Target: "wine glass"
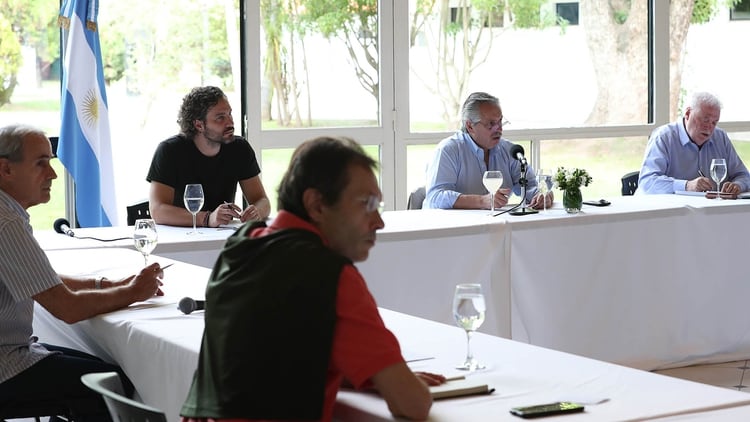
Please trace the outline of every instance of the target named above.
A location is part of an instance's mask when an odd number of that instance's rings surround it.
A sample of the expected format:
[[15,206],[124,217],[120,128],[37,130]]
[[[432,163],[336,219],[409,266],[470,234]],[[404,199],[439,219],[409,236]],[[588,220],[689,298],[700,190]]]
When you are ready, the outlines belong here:
[[137,219],[134,224],[134,236],[133,234],[135,248],[143,254],[144,258],[144,266],[148,265],[148,255],[153,251],[157,244],[158,238],[155,221],[152,219]]
[[473,371],[486,368],[485,366],[478,362],[473,356],[470,343],[472,333],[481,326],[485,319],[485,313],[486,309],[484,296],[480,284],[458,284],[456,287],[453,300],[453,313],[456,324],[466,331],[467,339],[467,353],[465,361],[457,366],[457,369]]
[[716,200],[721,200],[722,199],[720,195],[721,189],[721,182],[726,178],[727,174],[727,168],[725,159],[720,159],[712,159],[710,170],[711,177],[717,186],[717,191]]
[[188,184],[185,186],[184,199],[185,208],[192,214],[193,224],[193,230],[187,233],[190,234],[201,234],[197,231],[196,224],[196,215],[201,209],[204,203],[204,192],[201,184]]
[[491,196],[491,213],[494,214],[495,208],[494,209],[495,198],[494,196],[498,189],[502,186],[503,180],[503,175],[501,171],[485,171],[482,180],[485,187],[489,192]]

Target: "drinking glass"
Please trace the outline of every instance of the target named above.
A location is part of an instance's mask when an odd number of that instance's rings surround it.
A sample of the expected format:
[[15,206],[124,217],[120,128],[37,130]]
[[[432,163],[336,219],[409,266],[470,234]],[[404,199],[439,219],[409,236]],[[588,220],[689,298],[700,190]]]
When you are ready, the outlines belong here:
[[491,196],[491,212],[493,215],[495,210],[494,205],[495,201],[494,199],[494,195],[497,191],[503,184],[503,175],[501,171],[485,171],[482,180],[485,187],[489,192]]
[[539,192],[542,194],[543,200],[543,211],[546,212],[546,198],[549,193],[552,189],[553,184],[552,175],[550,174],[546,174],[544,169],[539,169],[537,177],[537,184]]
[[155,221],[152,219],[137,219],[134,224],[134,232],[133,236],[136,249],[141,252],[144,257],[144,266],[148,265],[148,255],[153,251],[157,244],[158,238]]
[[466,331],[467,341],[467,353],[465,361],[457,366],[457,369],[473,371],[486,368],[485,366],[478,362],[473,356],[470,343],[472,333],[478,329],[484,321],[486,309],[484,296],[480,284],[458,284],[456,287],[453,300],[453,314],[457,325]]
[[720,195],[721,189],[721,182],[726,178],[727,174],[727,170],[726,163],[725,159],[712,159],[710,170],[711,177],[717,186],[717,193],[716,197],[717,201],[722,199]]
[[184,204],[186,209],[192,214],[193,224],[193,230],[187,233],[190,234],[201,234],[197,231],[196,224],[196,216],[204,204],[204,192],[201,184],[189,184],[185,186],[184,197]]

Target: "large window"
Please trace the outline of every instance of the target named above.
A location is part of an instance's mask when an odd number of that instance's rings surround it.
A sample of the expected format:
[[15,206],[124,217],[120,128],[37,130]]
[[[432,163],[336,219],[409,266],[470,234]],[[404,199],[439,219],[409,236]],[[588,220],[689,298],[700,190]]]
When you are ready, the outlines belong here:
[[[499,97],[510,124],[503,136],[524,146],[533,166],[546,168],[585,166],[595,177],[585,194],[597,197],[619,195],[619,178],[626,172],[639,169],[646,140],[653,128],[680,117],[688,94],[697,89],[716,92],[724,103],[720,125],[730,132],[742,157],[749,161],[750,124],[744,106],[750,92],[743,73],[748,59],[735,47],[750,36],[750,21],[739,20],[745,0],[731,8],[718,1],[713,8],[695,8],[691,0],[608,2],[559,2],[543,0],[440,0],[433,2],[390,0],[144,0],[136,5],[114,0],[100,0],[99,26],[108,80],[108,91],[119,208],[148,196],[146,173],[156,144],[177,132],[176,115],[183,95],[195,85],[218,84],[230,97],[239,134],[243,131],[261,159],[262,178],[276,210],[275,191],[293,149],[306,139],[322,135],[345,135],[360,141],[380,163],[380,179],[388,209],[404,209],[408,192],[424,183],[424,168],[435,144],[458,128],[458,111],[468,93],[482,89]],[[47,7],[2,15],[0,23],[0,41],[8,47],[7,28],[12,28],[22,62],[15,73],[18,82],[8,104],[0,102],[0,125],[18,121],[41,125],[51,136],[59,133],[59,36],[55,28],[58,0],[41,0]],[[62,196],[49,205],[31,208],[34,227],[47,229],[64,211]],[[60,180],[53,186],[53,195],[61,195],[64,187]],[[15,61],[4,57],[2,72]],[[0,78],[4,88],[10,81],[4,73]]]

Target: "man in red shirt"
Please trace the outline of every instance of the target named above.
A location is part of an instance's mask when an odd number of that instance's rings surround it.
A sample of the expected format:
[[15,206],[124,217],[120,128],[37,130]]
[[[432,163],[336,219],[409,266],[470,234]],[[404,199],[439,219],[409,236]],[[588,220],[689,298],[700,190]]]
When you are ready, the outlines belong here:
[[375,243],[376,231],[384,226],[379,212],[382,196],[373,170],[377,164],[351,139],[323,137],[304,142],[295,152],[279,189],[279,213],[269,227],[260,222],[245,226],[229,239],[213,270],[206,292],[206,324],[199,363],[182,415],[190,421],[331,420],[337,391],[344,381],[358,388],[374,388],[382,395],[394,415],[414,419],[426,419],[432,400],[426,384],[440,384],[446,380],[440,375],[412,372],[404,361],[396,338],[384,325],[374,300],[353,262],[364,261]]

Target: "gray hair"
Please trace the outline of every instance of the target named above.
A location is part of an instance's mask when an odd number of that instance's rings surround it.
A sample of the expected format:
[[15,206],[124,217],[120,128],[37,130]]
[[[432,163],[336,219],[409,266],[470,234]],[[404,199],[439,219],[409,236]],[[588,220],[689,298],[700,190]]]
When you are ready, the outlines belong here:
[[713,108],[717,108],[721,111],[722,105],[720,100],[714,95],[708,92],[697,92],[692,95],[689,105],[690,109],[694,110],[699,109],[703,106],[707,106]]
[[490,103],[500,108],[500,106],[498,98],[487,93],[483,92],[474,92],[467,97],[462,107],[461,114],[461,131],[467,132],[466,121],[471,121],[473,124],[481,121],[481,114],[479,109],[482,103]]
[[22,150],[24,139],[30,135],[40,135],[46,138],[45,133],[39,129],[28,125],[20,124],[14,124],[0,128],[0,158],[6,158],[13,162],[18,162],[23,160],[23,150]]

